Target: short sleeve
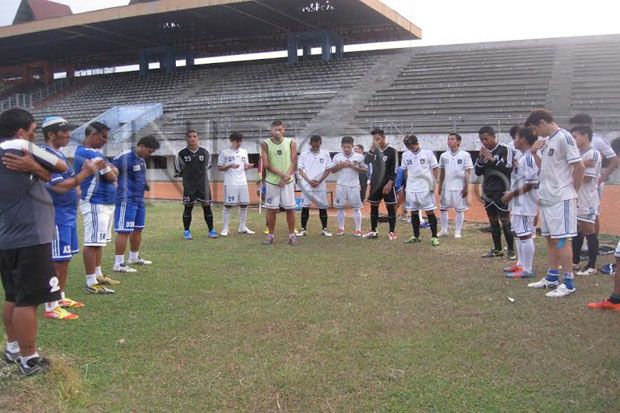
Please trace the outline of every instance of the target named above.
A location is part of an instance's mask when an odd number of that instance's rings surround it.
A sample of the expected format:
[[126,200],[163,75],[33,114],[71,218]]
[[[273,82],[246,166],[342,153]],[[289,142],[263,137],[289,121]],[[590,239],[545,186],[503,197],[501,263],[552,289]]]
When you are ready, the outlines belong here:
[[578,148],[573,137],[569,135],[565,134],[561,141],[566,161],[570,164],[578,162],[582,159]]
[[439,165],[436,157],[434,153],[435,152],[429,151],[429,160],[431,168],[434,169],[438,167]]
[[473,161],[470,153],[468,152],[466,152],[465,159],[465,169],[473,169]]
[[217,165],[220,166],[224,166],[225,164],[225,154],[223,150],[222,152],[220,152],[218,156],[218,160]]
[[330,169],[333,165],[332,160],[328,152],[327,151],[325,157],[326,169]]
[[594,161],[594,165],[590,167],[586,167],[584,173],[584,175],[592,178],[597,178],[598,173],[599,165],[600,154],[595,150],[593,150],[593,153],[591,159]]

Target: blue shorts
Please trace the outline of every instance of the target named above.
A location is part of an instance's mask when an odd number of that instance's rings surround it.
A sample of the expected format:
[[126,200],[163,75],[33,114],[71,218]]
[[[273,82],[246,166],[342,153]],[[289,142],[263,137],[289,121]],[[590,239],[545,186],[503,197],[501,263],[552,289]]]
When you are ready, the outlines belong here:
[[62,261],[69,261],[73,256],[79,252],[77,229],[76,225],[55,226],[55,238],[52,242],[52,257],[53,261],[61,262]]
[[143,229],[145,226],[145,218],[146,212],[144,203],[124,202],[116,204],[115,213],[115,220],[114,231],[117,233],[130,233],[134,231],[134,229]]

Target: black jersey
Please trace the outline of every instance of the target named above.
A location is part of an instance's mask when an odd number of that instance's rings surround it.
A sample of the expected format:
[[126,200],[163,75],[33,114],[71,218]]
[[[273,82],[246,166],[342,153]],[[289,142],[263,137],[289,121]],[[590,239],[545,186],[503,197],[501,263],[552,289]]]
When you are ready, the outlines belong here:
[[397,154],[395,149],[389,146],[382,150],[378,148],[370,152],[365,156],[364,162],[371,166],[371,187],[376,189],[381,188],[390,180],[394,183],[396,174]]
[[200,146],[195,152],[186,147],[179,152],[175,161],[175,166],[176,170],[183,178],[183,182],[184,188],[204,188],[208,181],[208,176],[207,171],[212,166],[209,151]]
[[512,150],[505,145],[498,143],[491,153],[494,159],[493,161],[484,162],[480,156],[475,164],[475,174],[478,176],[483,176],[483,182],[482,189],[484,194],[493,193],[502,193],[510,190],[510,180],[512,168]]

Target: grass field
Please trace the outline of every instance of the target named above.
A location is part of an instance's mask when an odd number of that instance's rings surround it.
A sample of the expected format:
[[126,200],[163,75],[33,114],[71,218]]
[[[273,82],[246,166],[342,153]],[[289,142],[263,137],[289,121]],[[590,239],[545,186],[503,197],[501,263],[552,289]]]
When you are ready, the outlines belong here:
[[[411,228],[399,221],[399,241],[362,240],[351,237],[319,238],[317,215],[311,216],[311,235],[294,247],[286,245],[283,215],[279,215],[277,243],[271,247],[259,245],[263,236],[233,236],[210,241],[199,211],[194,211],[193,242],[182,241],[180,226],[180,205],[160,202],[149,207],[142,255],[156,263],[136,274],[119,275],[123,282],[112,296],[91,296],[83,292],[82,260],[79,255],[71,265],[68,295],[87,304],[74,322],[40,320],[39,350],[54,361],[51,374],[21,380],[11,366],[0,369],[0,411],[489,411],[619,411],[620,355],[618,343],[620,313],[589,311],[584,304],[609,296],[613,279],[602,275],[576,280],[577,294],[563,299],[545,299],[543,291],[528,289],[525,280],[507,280],[498,270],[508,262],[502,259],[484,261],[477,257],[489,246],[489,236],[469,227],[462,240],[442,239],[442,246],[431,248],[427,232],[422,244],[402,245]],[[260,231],[263,218],[252,212],[250,227]],[[104,270],[110,273],[113,249],[106,249]],[[537,269],[544,269],[544,249],[538,248]],[[216,222],[220,222],[220,208],[215,208]],[[236,230],[236,211],[230,228]]]

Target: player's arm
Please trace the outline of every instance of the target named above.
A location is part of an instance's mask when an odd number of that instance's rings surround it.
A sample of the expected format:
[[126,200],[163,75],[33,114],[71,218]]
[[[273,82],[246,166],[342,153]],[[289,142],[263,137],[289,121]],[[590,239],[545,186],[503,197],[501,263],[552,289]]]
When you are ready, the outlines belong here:
[[106,165],[102,162],[98,162],[91,160],[89,160],[84,163],[82,168],[79,173],[68,179],[62,179],[61,175],[56,174],[50,181],[49,189],[57,193],[62,194],[67,192],[77,187],[87,178],[99,172],[100,169]]
[[438,188],[438,194],[441,194],[445,177],[445,168],[441,164],[440,162],[440,167],[439,167],[437,180],[438,184],[437,186]]
[[323,173],[321,177],[318,182],[321,183],[328,177],[331,172],[331,168],[327,168]]
[[297,145],[295,140],[291,140],[290,148],[291,158],[291,166],[285,175],[289,176],[293,175],[296,170],[297,170],[298,162]]
[[609,162],[606,168],[601,171],[601,176],[600,174],[599,182],[601,183],[605,182],[618,166],[620,166],[620,157],[615,155],[612,157],[608,157]]
[[484,175],[484,174],[486,170],[487,164],[483,157],[480,155],[477,159],[475,164],[474,167],[475,175],[480,176]]
[[464,176],[464,183],[462,193],[462,197],[465,198],[468,196],[469,185],[471,181],[471,173],[473,169],[473,166],[469,168],[465,169]]
[[52,172],[34,159],[34,157],[27,150],[23,150],[23,155],[18,155],[14,153],[6,153],[2,159],[4,166],[8,169],[13,171],[32,174],[44,182],[49,182],[52,177]]
[[578,192],[582,185],[584,181],[584,177],[585,167],[580,158],[579,160],[570,164],[573,166],[573,171],[572,175],[573,179],[573,184],[576,191]]
[[506,175],[510,175],[513,167],[512,162],[512,152],[509,148],[504,146],[506,152],[501,156],[499,158],[494,164],[494,168],[495,168],[502,173]]

